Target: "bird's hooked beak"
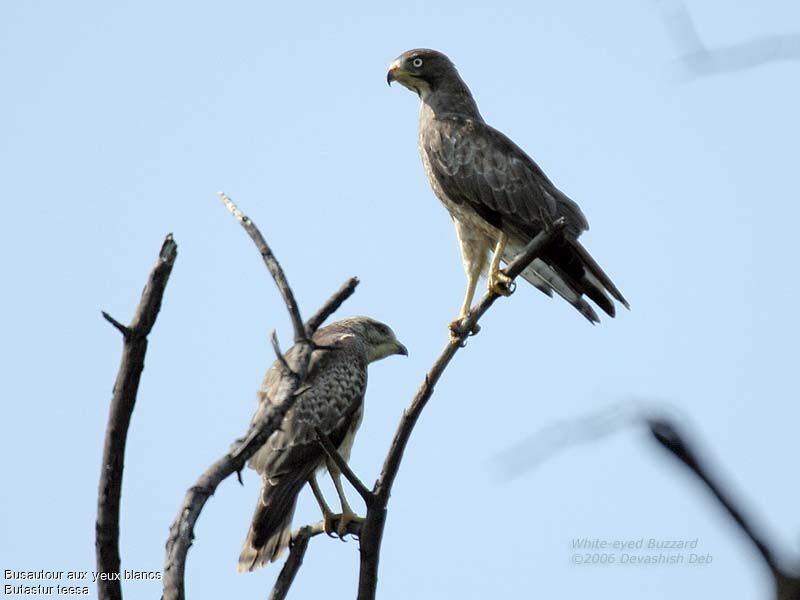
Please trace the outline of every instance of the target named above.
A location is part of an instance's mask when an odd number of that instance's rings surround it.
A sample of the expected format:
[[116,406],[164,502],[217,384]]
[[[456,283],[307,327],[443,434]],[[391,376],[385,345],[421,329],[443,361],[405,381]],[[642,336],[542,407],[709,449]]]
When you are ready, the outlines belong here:
[[396,341],[396,349],[395,353],[399,355],[406,356],[407,358],[408,354],[408,351],[406,347],[401,343],[398,341]]
[[387,83],[390,87],[393,81],[397,81],[397,74],[401,69],[398,61],[391,64],[387,74]]

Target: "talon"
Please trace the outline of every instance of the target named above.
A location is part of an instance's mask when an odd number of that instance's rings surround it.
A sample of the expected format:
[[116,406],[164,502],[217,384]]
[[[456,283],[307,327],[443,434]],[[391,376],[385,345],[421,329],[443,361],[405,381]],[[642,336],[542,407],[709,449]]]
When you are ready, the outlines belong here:
[[343,513],[339,515],[338,522],[337,533],[340,539],[343,539],[347,532],[349,523],[354,522],[359,523],[363,523],[365,519],[360,517],[350,510],[345,509]]
[[513,280],[500,270],[490,274],[488,288],[493,293],[504,296],[510,296],[513,292],[515,288]]
[[475,335],[480,332],[481,327],[476,323],[470,331],[464,331],[462,324],[465,317],[460,317],[449,324],[448,328],[451,341],[460,343],[462,347],[466,347],[466,337],[470,337]]
[[458,318],[450,323],[448,327],[449,334],[451,341],[457,341],[461,339],[462,335],[461,326],[462,318]]
[[341,515],[330,512],[323,513],[323,529],[328,537],[337,537],[333,535],[336,530],[335,523],[340,519]]

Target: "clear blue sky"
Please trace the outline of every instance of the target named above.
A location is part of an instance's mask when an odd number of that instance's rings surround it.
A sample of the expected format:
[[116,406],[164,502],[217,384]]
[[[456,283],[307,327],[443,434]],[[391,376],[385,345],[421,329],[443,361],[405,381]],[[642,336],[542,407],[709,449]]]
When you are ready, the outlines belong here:
[[[151,342],[128,445],[122,511],[123,568],[160,570],[166,535],[185,490],[247,427],[262,374],[272,358],[267,335],[275,328],[286,345],[290,331],[284,308],[251,243],[214,195],[224,189],[258,223],[282,261],[307,315],[351,274],[363,282],[341,314],[372,314],[391,324],[412,355],[373,365],[364,420],[351,462],[366,481],[374,479],[402,410],[442,345],[462,298],[464,279],[450,219],[429,190],[416,150],[417,100],[403,88],[386,88],[386,67],[401,51],[424,45],[448,52],[471,87],[486,118],[525,148],[561,188],[581,204],[593,227],[583,239],[632,303],[632,310],[592,328],[567,305],[524,286],[488,314],[481,334],[454,360],[415,432],[392,498],[380,576],[381,598],[486,598],[492,590],[513,598],[767,597],[767,575],[750,549],[693,479],[633,430],[562,454],[512,482],[498,481],[496,456],[540,429],[635,396],[665,400],[690,419],[731,484],[744,495],[766,530],[794,550],[800,533],[797,365],[797,273],[799,64],[783,63],[687,82],[673,77],[677,54],[653,1],[514,3],[456,2],[355,3],[156,2],[5,3],[0,11],[0,163],[3,173],[2,266],[2,492],[0,499],[0,569],[94,569],[94,517],[102,438],[121,347],[119,335],[100,318],[101,308],[127,322],[164,235],[173,231],[180,253]],[[279,567],[237,576],[236,562],[258,491],[257,476],[248,471],[244,487],[226,480],[204,510],[187,566],[189,598],[264,598]],[[714,562],[705,568],[579,567],[569,564],[574,537],[697,539]],[[790,0],[741,3],[691,2],[696,23],[708,45],[735,43],[761,34],[800,32],[800,7]],[[314,539],[292,597],[352,598],[356,581],[357,543]],[[127,598],[158,597],[158,585],[128,583]],[[317,520],[317,507],[306,491],[296,521]]]

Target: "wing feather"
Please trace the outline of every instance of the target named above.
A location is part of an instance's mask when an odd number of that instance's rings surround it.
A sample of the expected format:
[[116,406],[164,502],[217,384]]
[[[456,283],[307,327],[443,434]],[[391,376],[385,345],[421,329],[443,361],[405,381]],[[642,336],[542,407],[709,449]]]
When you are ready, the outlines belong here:
[[542,213],[552,219],[562,216],[567,218],[570,228],[577,233],[586,229],[586,221],[576,204],[555,188],[534,161],[502,134],[485,124],[458,116],[436,119],[425,131],[421,141],[429,159],[438,182],[451,200],[458,203],[467,203],[485,218],[491,222],[510,222],[533,235],[542,228]]

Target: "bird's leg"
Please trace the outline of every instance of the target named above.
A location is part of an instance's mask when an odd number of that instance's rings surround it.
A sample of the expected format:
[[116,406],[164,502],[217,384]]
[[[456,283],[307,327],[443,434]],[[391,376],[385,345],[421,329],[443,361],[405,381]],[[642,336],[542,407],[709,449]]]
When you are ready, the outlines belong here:
[[327,503],[316,479],[316,475],[312,473],[309,482],[313,493],[319,505],[323,515],[323,527],[326,534],[330,535],[334,530],[334,524],[339,517],[338,515],[333,512]]
[[[460,338],[461,333],[460,324],[469,312],[480,275],[480,264],[475,268],[470,268],[467,273],[468,282],[465,296],[458,318],[450,323],[449,329],[451,338],[456,339]],[[476,325],[472,333],[477,333],[480,328]]]
[[364,518],[358,516],[351,508],[346,498],[341,481],[341,473],[337,468],[331,469],[329,464],[329,472],[340,500],[342,511],[338,518],[338,523],[337,532],[340,538],[344,536],[347,532],[347,527],[350,522],[356,522],[360,523],[364,522]]
[[504,296],[509,296],[512,292],[511,284],[513,280],[500,270],[499,266],[507,244],[508,236],[502,231],[499,236],[492,260],[490,264],[488,276],[488,289],[493,293]]

